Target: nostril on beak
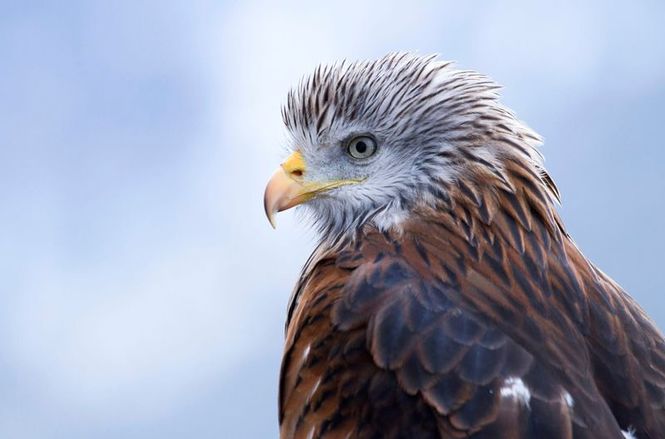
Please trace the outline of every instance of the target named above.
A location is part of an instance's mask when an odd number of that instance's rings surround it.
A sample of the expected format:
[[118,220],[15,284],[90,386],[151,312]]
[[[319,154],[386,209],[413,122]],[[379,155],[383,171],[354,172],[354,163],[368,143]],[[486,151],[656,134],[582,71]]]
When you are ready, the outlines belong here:
[[306,169],[305,163],[303,158],[300,152],[296,151],[284,161],[281,165],[286,174],[293,180],[298,182],[302,182]]

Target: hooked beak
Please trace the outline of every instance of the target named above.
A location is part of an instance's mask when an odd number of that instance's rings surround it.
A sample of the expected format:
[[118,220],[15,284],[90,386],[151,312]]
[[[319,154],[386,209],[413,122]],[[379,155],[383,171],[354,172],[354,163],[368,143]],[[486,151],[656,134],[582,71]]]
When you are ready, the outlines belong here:
[[276,228],[275,217],[277,213],[306,202],[324,192],[334,188],[360,182],[360,180],[336,180],[324,182],[306,182],[305,177],[307,172],[305,163],[301,153],[296,151],[286,159],[272,176],[266,187],[264,195],[264,207],[266,215],[272,227]]

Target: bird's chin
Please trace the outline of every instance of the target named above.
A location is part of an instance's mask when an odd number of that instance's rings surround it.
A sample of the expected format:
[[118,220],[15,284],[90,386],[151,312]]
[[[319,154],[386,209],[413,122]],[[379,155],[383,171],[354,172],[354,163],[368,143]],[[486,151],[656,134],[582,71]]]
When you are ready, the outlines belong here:
[[313,198],[303,205],[297,207],[298,216],[315,229],[321,237],[327,235],[334,234],[348,227],[350,216],[352,212],[344,202],[332,195]]

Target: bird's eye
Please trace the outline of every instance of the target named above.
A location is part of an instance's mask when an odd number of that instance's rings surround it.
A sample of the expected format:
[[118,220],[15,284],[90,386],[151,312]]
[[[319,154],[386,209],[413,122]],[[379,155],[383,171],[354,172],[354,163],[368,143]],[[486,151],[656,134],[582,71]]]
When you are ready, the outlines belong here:
[[376,142],[373,138],[366,136],[360,136],[352,139],[348,144],[347,151],[350,156],[357,159],[364,159],[372,156],[375,152],[377,148]]

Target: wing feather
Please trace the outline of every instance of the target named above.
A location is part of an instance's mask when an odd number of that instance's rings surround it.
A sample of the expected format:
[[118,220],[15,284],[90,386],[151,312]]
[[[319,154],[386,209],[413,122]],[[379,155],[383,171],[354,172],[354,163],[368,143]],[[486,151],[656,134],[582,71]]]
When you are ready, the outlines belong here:
[[[517,208],[513,203],[494,211],[491,226],[480,226],[457,213],[447,218],[409,222],[399,234],[367,230],[362,240],[339,251],[321,252],[302,277],[291,312],[281,376],[280,399],[281,434],[283,438],[346,437],[390,437],[622,438],[621,429],[635,431],[637,437],[657,438],[665,429],[665,348],[661,334],[632,300],[615,284],[585,260],[568,237],[559,236],[532,217],[530,223],[502,210]],[[456,221],[467,221],[472,233],[463,230]],[[475,239],[481,233],[494,239]],[[476,205],[484,201],[469,197]]]

